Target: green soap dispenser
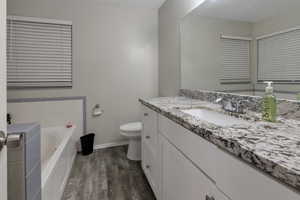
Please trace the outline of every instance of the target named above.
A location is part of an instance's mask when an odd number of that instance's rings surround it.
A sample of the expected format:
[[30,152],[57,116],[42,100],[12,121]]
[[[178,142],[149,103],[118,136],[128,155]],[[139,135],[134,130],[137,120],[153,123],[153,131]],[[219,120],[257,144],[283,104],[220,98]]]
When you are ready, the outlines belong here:
[[276,122],[277,114],[277,105],[276,98],[273,93],[273,89],[272,84],[274,82],[269,81],[264,83],[268,84],[267,85],[267,87],[265,89],[265,95],[263,99],[262,117],[264,121],[272,122]]

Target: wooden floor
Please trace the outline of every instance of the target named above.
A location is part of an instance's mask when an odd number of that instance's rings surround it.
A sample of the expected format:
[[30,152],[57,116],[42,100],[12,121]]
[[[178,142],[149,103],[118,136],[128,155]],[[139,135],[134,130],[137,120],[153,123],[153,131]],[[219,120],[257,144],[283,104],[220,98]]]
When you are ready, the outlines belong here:
[[95,151],[92,155],[87,156],[77,155],[71,174],[65,189],[62,200],[156,200],[148,184],[140,166],[140,162],[129,161],[126,157],[126,146],[118,147]]

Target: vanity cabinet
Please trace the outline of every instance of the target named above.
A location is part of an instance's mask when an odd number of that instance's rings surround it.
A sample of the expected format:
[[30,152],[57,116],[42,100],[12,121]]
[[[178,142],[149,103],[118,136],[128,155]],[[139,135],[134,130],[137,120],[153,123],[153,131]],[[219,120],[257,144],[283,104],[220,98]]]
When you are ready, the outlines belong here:
[[[143,122],[144,128],[142,136],[142,166],[148,180],[158,200],[230,200],[300,200],[300,193],[297,192],[282,184],[265,174],[226,152],[192,132],[167,118],[143,106],[143,112],[148,114],[143,116]],[[149,135],[156,139],[152,141],[145,137]]]

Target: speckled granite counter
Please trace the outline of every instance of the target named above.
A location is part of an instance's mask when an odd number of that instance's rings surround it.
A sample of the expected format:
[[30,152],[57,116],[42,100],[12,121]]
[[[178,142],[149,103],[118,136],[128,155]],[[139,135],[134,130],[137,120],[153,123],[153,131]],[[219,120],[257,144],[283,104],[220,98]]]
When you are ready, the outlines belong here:
[[220,105],[186,97],[160,97],[162,98],[144,99],[139,100],[144,105],[170,119],[221,148],[227,151],[268,174],[280,181],[300,191],[300,121],[279,117],[278,123],[261,122],[259,113],[249,111],[242,116],[236,117],[242,117],[248,120],[250,124],[244,125],[236,125],[225,127],[221,127],[196,118],[188,114],[183,113],[180,109],[183,109],[203,107],[220,112],[223,112]]

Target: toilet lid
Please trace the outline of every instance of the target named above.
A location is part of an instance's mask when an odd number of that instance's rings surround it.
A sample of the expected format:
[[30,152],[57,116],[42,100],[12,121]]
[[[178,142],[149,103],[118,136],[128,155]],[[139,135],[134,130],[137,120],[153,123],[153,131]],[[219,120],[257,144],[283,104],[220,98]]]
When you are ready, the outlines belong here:
[[135,122],[131,123],[125,124],[121,126],[120,125],[120,130],[123,132],[140,132],[142,129],[142,123],[140,122]]

